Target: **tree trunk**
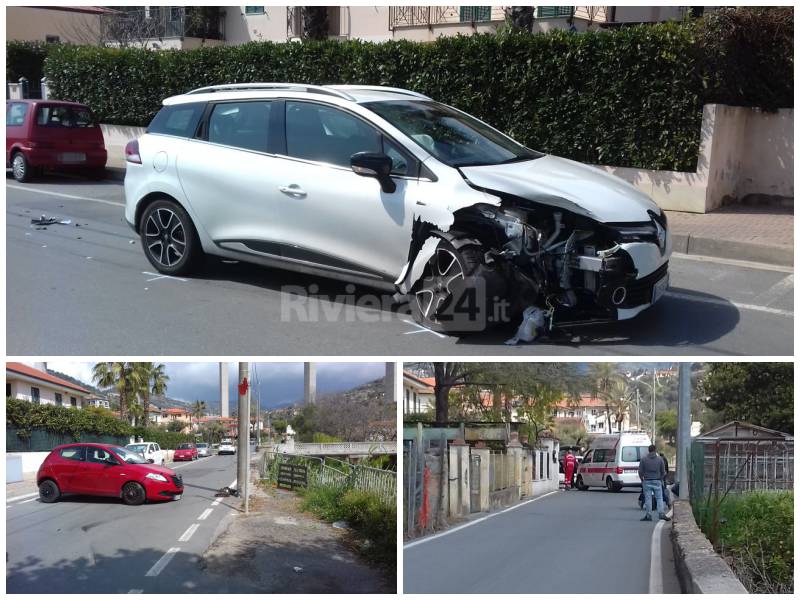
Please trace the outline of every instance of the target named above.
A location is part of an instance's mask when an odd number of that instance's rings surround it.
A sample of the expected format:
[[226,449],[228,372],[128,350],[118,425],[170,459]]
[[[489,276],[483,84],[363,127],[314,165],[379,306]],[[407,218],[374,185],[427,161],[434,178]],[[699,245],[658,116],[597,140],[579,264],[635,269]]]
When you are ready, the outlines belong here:
[[449,412],[449,392],[450,386],[441,385],[437,383],[434,389],[435,391],[436,412],[435,417],[436,422],[442,424],[448,422]]

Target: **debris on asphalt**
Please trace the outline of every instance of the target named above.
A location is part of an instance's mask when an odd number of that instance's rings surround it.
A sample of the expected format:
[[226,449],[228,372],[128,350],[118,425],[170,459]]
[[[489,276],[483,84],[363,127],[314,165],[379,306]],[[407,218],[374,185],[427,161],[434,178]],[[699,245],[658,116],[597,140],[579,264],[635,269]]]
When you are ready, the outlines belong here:
[[235,489],[226,486],[217,491],[214,497],[225,497],[232,496],[239,497],[239,491]]
[[303,571],[303,568],[299,566],[294,566],[293,569],[296,573],[299,573]]
[[541,334],[545,327],[545,320],[546,314],[544,310],[535,306],[527,307],[523,312],[523,319],[514,337],[511,338],[504,343],[507,345],[515,345],[521,342],[531,342],[536,340]]
[[31,224],[41,226],[58,224],[67,225],[71,223],[70,219],[65,220],[61,220],[55,217],[48,217],[44,214],[40,217],[35,219],[31,219]]
[[136,243],[135,240],[129,240],[129,244],[133,245],[134,244]]
[[342,529],[348,529],[350,528],[349,524],[345,521],[337,521],[332,524],[333,528]]

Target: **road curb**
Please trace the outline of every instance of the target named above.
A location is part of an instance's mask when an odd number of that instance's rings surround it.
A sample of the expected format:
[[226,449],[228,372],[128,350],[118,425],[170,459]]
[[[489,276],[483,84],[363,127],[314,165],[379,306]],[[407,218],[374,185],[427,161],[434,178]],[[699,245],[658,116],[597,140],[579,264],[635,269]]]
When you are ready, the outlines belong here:
[[787,266],[793,266],[794,252],[792,247],[777,246],[738,241],[695,236],[685,233],[672,233],[673,251],[685,254],[706,256]]
[[748,592],[732,571],[728,565],[716,552],[695,521],[690,502],[676,499],[673,505],[672,530],[671,534],[677,571],[683,593],[692,594],[747,594]]
[[123,181],[125,177],[126,168],[110,167],[106,166],[106,179],[109,179],[119,181]]

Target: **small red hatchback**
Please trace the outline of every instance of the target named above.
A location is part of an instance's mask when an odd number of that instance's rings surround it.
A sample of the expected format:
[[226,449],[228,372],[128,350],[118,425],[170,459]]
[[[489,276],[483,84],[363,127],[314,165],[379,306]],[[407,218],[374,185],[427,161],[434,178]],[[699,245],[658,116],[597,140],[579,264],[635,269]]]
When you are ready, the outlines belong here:
[[52,450],[38,470],[37,479],[40,499],[47,503],[55,502],[62,494],[74,494],[119,497],[128,505],[140,505],[146,501],[179,500],[183,492],[182,477],[170,469],[152,464],[138,454],[119,446],[88,443],[76,443],[59,446]]
[[102,131],[89,108],[77,103],[47,100],[7,100],[6,152],[7,156],[6,163],[17,181],[26,182],[46,168],[82,171],[94,177],[103,177],[107,156]]
[[198,451],[194,443],[181,443],[175,451],[173,461],[178,461],[187,460],[192,461],[198,459]]

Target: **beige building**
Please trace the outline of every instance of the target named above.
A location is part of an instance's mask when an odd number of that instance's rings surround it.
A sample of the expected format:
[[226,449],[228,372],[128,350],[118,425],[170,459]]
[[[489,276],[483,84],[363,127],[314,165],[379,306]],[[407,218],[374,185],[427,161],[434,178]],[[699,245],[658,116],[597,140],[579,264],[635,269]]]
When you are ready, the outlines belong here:
[[85,405],[86,399],[91,395],[89,391],[71,382],[52,375],[44,370],[31,367],[22,363],[11,362],[6,365],[6,397],[31,402],[35,404],[49,404],[80,409]]
[[435,381],[433,377],[419,377],[407,371],[403,371],[403,415],[422,413],[432,409],[435,405],[434,385]]
[[88,6],[80,7],[39,7],[7,6],[6,11],[6,39],[10,41],[36,41],[54,43],[99,44],[101,27],[100,23],[101,15],[115,12],[109,8]]

